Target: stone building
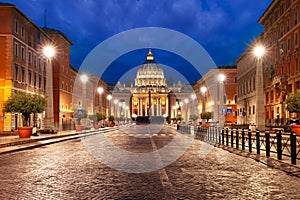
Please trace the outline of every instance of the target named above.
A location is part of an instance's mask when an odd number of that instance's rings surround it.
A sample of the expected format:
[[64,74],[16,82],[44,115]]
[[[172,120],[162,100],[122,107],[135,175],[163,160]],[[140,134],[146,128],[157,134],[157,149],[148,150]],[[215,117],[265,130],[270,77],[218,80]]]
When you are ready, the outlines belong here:
[[163,70],[158,63],[157,64],[150,49],[146,59],[146,61],[138,68],[134,84],[128,85],[118,82],[113,91],[112,90],[113,100],[112,110],[114,110],[113,114],[117,117],[129,117],[127,118],[135,117],[142,121],[154,120],[163,118],[167,118],[169,120],[176,118],[183,117],[185,121],[189,121],[190,108],[185,108],[185,112],[182,112],[184,99],[190,96],[193,90],[191,86],[184,86],[180,81],[176,84],[169,86],[167,85]]
[[300,63],[299,59],[300,53],[299,49],[300,37],[300,0],[274,0],[259,19],[258,22],[264,26],[263,40],[263,44],[267,49],[267,54],[263,57],[264,69],[264,88],[265,110],[266,125],[279,125],[285,122],[289,118],[293,117],[292,114],[287,111],[284,101],[289,93],[295,93],[300,87]]

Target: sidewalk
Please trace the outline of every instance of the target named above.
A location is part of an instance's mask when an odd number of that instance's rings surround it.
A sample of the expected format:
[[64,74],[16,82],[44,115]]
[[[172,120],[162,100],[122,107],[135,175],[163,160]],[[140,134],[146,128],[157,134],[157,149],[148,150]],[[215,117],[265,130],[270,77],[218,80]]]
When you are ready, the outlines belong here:
[[19,136],[10,134],[6,136],[1,135],[0,138],[0,154],[3,154],[22,150],[29,149],[59,142],[78,138],[82,137],[99,133],[108,132],[106,131],[114,130],[114,128],[112,128],[106,127],[108,128],[103,128],[96,130],[87,130],[80,132],[76,132],[75,130],[61,131],[57,132],[59,133],[51,134],[39,134],[39,136],[32,136],[29,138],[19,138]]

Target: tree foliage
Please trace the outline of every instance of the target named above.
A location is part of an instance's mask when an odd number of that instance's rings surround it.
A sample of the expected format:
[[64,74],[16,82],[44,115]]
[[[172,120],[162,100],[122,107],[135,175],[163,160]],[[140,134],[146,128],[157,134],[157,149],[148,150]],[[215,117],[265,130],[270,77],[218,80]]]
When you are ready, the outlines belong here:
[[195,121],[200,117],[198,115],[192,114],[191,116],[190,114],[190,119],[194,121]]
[[96,115],[98,121],[103,120],[107,119],[106,118],[105,114],[97,112]]
[[76,109],[73,114],[73,117],[77,119],[78,126],[79,125],[81,124],[81,119],[87,118],[87,111],[83,109]]
[[36,94],[32,94],[19,91],[16,91],[18,92],[13,93],[5,103],[4,105],[3,112],[9,112],[22,113],[23,123],[24,126],[28,126],[28,121],[31,113],[32,114],[40,113],[44,111],[46,106],[46,98]]
[[208,123],[209,119],[213,118],[212,117],[212,113],[210,112],[202,112],[201,115],[201,119],[206,119]]
[[294,113],[300,113],[300,90],[296,90],[298,91],[294,94],[292,93],[291,92],[285,102],[287,104],[287,108],[289,112]]

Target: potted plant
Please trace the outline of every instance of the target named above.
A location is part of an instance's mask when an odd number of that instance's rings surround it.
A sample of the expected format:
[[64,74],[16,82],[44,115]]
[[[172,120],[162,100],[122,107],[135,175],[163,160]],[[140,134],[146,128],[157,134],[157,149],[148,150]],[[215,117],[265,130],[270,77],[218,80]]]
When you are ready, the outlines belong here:
[[210,126],[208,122],[210,118],[211,120],[212,116],[212,113],[210,112],[202,112],[201,114],[201,118],[204,119],[206,119],[206,122],[205,127],[208,128]]
[[[295,113],[299,114],[300,112],[300,90],[296,90],[298,91],[294,94],[292,93],[291,92],[285,102],[287,105],[287,110],[291,113]],[[298,135],[300,135],[300,125],[298,124],[291,124],[290,127],[292,132],[294,132]]]
[[78,109],[74,111],[73,116],[73,117],[77,119],[76,120],[75,128],[77,132],[82,131],[84,126],[81,124],[81,120],[86,118],[87,117],[87,113],[86,110],[82,109]]
[[110,127],[114,127],[115,125],[114,120],[114,116],[109,116],[108,120],[110,121]]
[[98,123],[99,121],[100,123],[100,127],[104,126],[103,125],[102,120],[105,120],[106,118],[106,116],[102,113],[97,112],[96,115]]
[[44,111],[46,106],[46,98],[36,94],[32,94],[19,91],[13,93],[5,103],[4,105],[3,112],[10,112],[21,113],[22,115],[22,122],[23,126],[19,126],[18,129],[18,133],[20,138],[28,138],[31,136],[33,127],[29,127],[29,122],[31,113],[32,115],[33,113],[35,118],[36,114],[36,113],[40,113]]

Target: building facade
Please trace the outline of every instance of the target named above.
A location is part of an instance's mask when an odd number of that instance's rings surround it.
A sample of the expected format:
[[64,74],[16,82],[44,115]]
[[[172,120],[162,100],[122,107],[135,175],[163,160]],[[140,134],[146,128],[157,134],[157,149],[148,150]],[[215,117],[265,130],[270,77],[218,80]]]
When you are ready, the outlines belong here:
[[128,85],[118,82],[113,91],[112,92],[113,100],[112,109],[114,115],[118,118],[124,118],[125,116],[128,118],[137,118],[145,121],[157,118],[164,118],[169,120],[183,118],[184,121],[188,121],[191,109],[189,104],[186,101],[186,105],[184,109],[184,99],[189,97],[193,90],[191,86],[189,87],[184,85],[179,82],[170,86],[167,85],[163,70],[158,63],[157,64],[150,49],[146,59],[146,61],[138,68],[134,84]]
[[267,49],[267,54],[263,57],[264,71],[264,87],[265,113],[266,125],[281,125],[288,119],[292,117],[300,117],[298,116],[293,116],[293,114],[288,112],[286,108],[285,100],[290,93],[295,93],[300,87],[300,58],[299,60],[300,53],[299,49],[300,33],[300,0],[274,0],[259,19],[259,23],[263,25],[264,29],[263,38],[263,43]]
[[[212,112],[212,122],[218,122],[222,127],[226,121],[226,123],[237,123],[237,94],[237,70],[236,66],[221,66],[211,70],[200,79],[197,82],[194,86],[194,90],[199,100],[198,107],[199,113],[206,112]],[[205,90],[202,89],[205,88]]]
[[[45,57],[42,53],[43,45],[51,43],[50,37],[41,29],[37,26],[23,13],[14,5],[6,3],[0,3],[0,71],[1,69],[0,78],[0,131],[7,131],[16,130],[18,126],[22,126],[21,113],[6,113],[4,118],[2,111],[4,102],[9,98],[14,91],[22,91],[35,94],[45,95],[45,90],[47,82],[47,76],[46,72],[47,62]],[[41,126],[42,114],[38,114],[38,119],[36,120],[37,126]],[[35,124],[32,117],[29,124],[32,126]]]

